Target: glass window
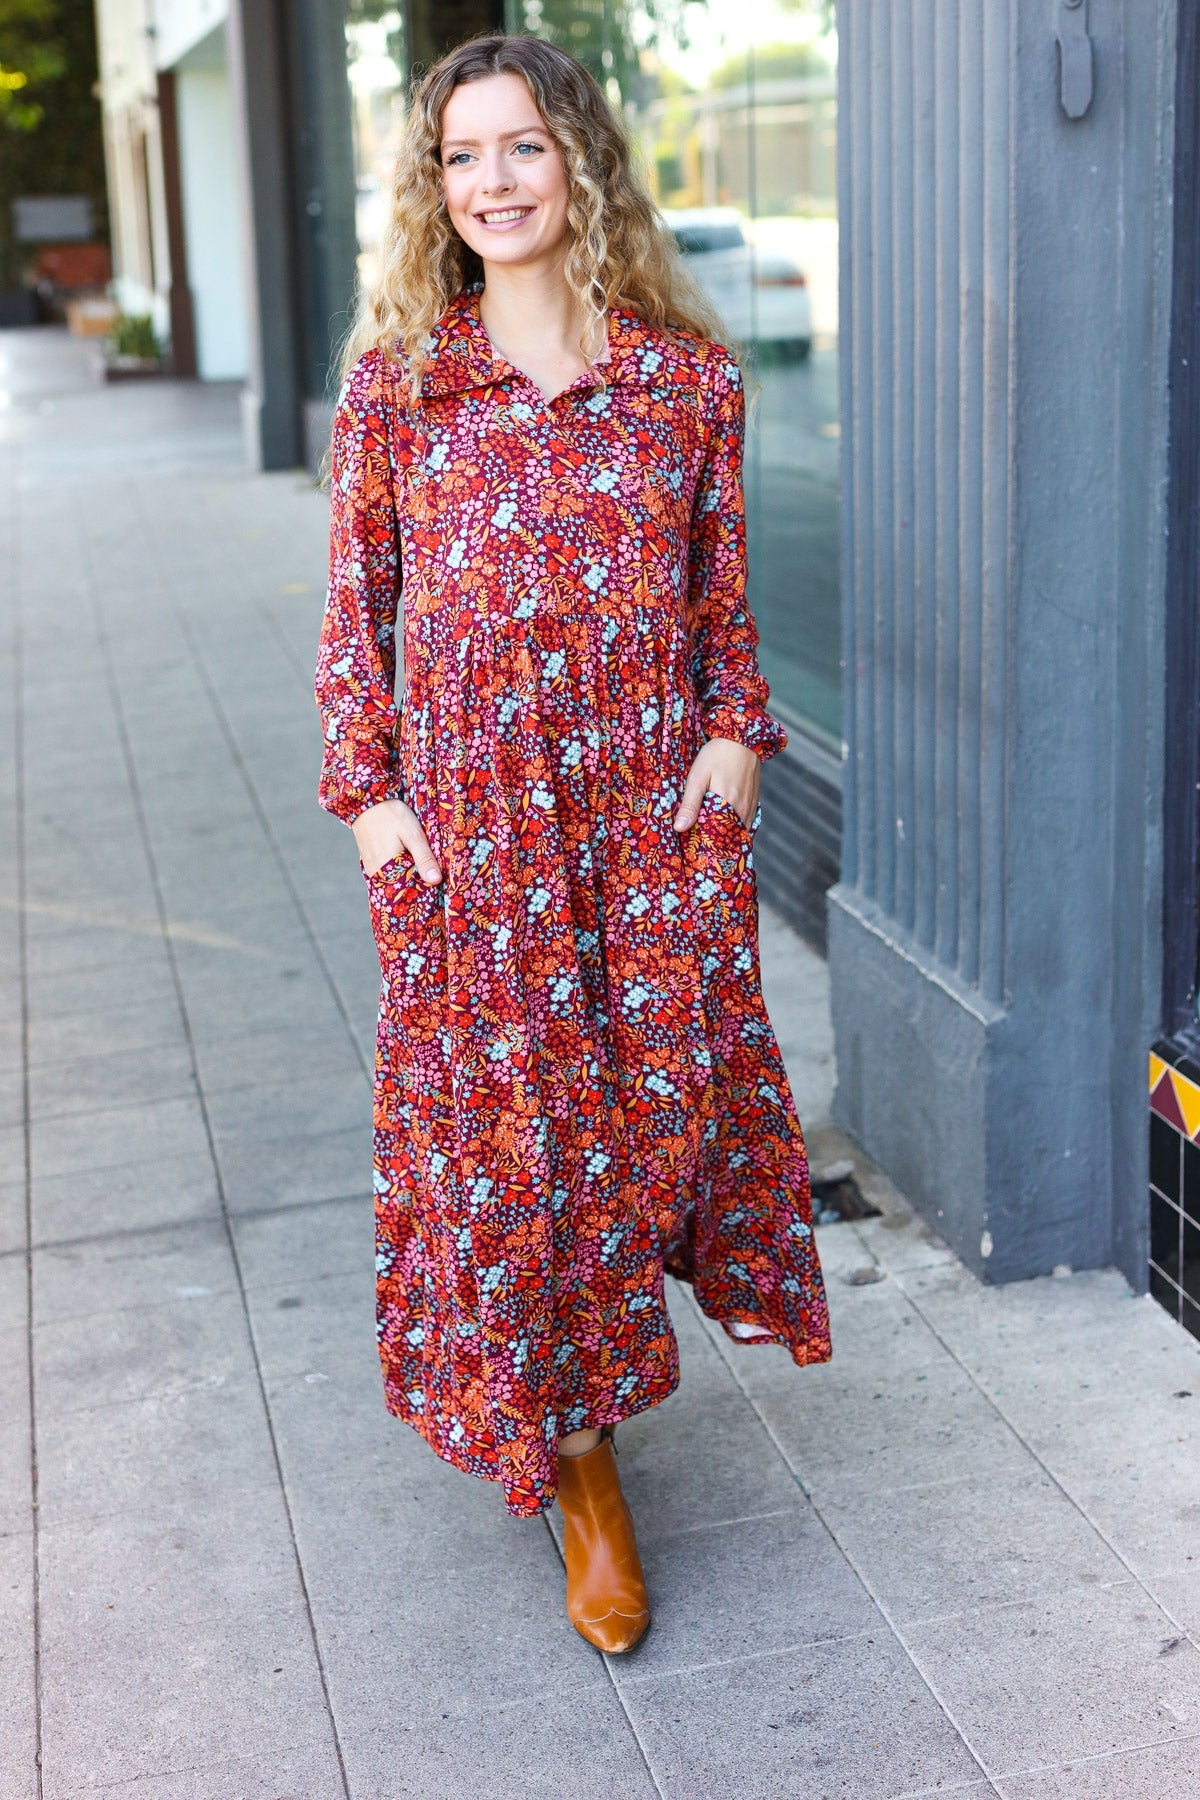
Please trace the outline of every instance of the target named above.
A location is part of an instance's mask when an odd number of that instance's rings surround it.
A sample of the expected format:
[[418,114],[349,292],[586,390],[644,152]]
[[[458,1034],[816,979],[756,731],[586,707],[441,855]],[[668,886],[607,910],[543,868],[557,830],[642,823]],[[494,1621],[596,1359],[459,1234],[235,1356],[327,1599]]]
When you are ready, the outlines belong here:
[[369,265],[380,238],[386,210],[395,140],[402,124],[407,63],[403,10],[382,0],[348,0],[346,34],[356,181],[356,231],[359,247],[360,279],[367,280]]
[[761,659],[779,715],[838,750],[841,736],[837,365],[836,42],[829,0],[720,0],[622,5],[619,0],[507,0],[506,26],[558,41],[587,63],[625,113],[655,197],[691,266],[746,356],[750,370],[746,473],[752,603],[762,638]]

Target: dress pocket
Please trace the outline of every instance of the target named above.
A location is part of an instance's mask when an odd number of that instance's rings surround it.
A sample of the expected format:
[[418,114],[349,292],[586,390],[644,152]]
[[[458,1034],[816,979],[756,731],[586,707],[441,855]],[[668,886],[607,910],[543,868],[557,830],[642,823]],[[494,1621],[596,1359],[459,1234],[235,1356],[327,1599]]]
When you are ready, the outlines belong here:
[[415,872],[411,857],[405,849],[388,859],[374,872],[368,873],[359,860],[366,883],[394,880],[411,868]]
[[697,819],[684,835],[684,850],[693,923],[710,974],[720,967],[732,968],[753,987],[758,979],[758,896],[753,854],[753,838],[761,819],[761,804],[749,824],[743,823],[734,805],[710,788],[703,798]]
[[696,823],[705,817],[705,808],[709,807],[711,816],[727,820],[752,839],[761,821],[761,803],[758,804],[749,824],[745,823],[731,802],[714,789],[708,789],[702,798],[701,811]]
[[407,1038],[429,1037],[443,1023],[446,964],[446,936],[444,906],[446,878],[431,884],[423,881],[406,849],[371,874],[364,872],[372,925],[384,983],[386,1007]]

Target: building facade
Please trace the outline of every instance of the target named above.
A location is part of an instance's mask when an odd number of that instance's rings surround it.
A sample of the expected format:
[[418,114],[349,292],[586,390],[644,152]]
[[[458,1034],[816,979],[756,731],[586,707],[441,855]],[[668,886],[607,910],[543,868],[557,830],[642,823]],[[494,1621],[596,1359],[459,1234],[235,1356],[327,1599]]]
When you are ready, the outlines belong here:
[[[1147,1283],[1145,1059],[1171,1005],[1163,975],[1165,800],[1169,760],[1165,676],[1172,599],[1169,518],[1175,241],[1195,217],[1177,212],[1177,38],[1186,14],[1165,0],[1134,11],[1116,1],[967,0],[948,8],[921,0],[842,0],[840,129],[843,236],[843,574],[846,741],[842,874],[830,897],[830,955],[841,1116],[981,1276],[994,1280],[1115,1263],[1142,1289]],[[1171,733],[1196,737],[1196,688]],[[1195,859],[1185,882],[1194,917]]]
[[472,32],[502,27],[551,37],[587,62],[626,117],[649,187],[750,369],[747,462],[751,594],[774,708],[790,727],[789,749],[766,765],[756,859],[763,893],[830,957],[841,1119],[985,1280],[1114,1263],[1195,1331],[1200,1279],[1200,1051],[1196,1013],[1200,638],[1195,625],[1198,461],[1196,181],[1198,52],[1193,14],[1173,1],[993,0],[717,0],[705,8],[599,0],[153,1],[97,0],[121,299],[153,309],[180,372],[241,383],[248,458],[255,467],[316,466],[328,429],[332,356],[378,239],[391,149],[411,73]]

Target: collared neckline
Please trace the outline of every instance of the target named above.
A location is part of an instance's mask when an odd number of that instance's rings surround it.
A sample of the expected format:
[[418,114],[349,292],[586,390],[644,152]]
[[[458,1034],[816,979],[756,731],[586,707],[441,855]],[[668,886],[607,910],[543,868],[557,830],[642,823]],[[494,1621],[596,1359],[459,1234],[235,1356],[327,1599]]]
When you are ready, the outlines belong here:
[[[441,395],[498,383],[512,376],[524,383],[530,379],[506,360],[492,344],[480,315],[481,280],[463,287],[440,315],[426,341],[427,358],[422,375],[421,396]],[[608,312],[608,356],[599,360],[610,386],[627,377],[636,352],[648,328],[630,308],[614,304]],[[598,387],[597,379],[585,370],[549,401],[543,395],[541,404],[549,407],[566,394]]]

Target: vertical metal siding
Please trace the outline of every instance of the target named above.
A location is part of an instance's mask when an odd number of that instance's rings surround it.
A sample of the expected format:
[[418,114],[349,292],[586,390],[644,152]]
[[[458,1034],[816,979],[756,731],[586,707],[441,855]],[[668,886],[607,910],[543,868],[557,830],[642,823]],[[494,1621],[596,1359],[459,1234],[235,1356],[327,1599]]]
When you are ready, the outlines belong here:
[[[937,207],[936,202],[937,107],[927,72],[936,69],[936,0],[917,0],[912,8],[913,48],[910,97],[914,120],[913,225],[914,247],[913,577],[914,687],[927,697],[936,693],[938,517],[936,505],[938,393]],[[937,838],[934,799],[936,783],[936,721],[929,708],[914,708],[913,795],[910,837],[914,868],[911,928],[918,941],[930,947],[935,939],[937,902]]]
[[[846,758],[848,744],[857,742],[858,694],[856,647],[857,641],[857,575],[853,553],[858,497],[854,484],[845,482],[845,460],[841,462],[839,509],[841,629],[843,665],[842,702],[843,757],[840,798],[841,828],[840,875],[852,883],[857,880],[860,864],[855,786]],[[846,196],[855,191],[857,162],[853,144],[842,134],[840,120],[849,114],[851,100],[849,70],[858,65],[858,56],[847,53],[852,45],[853,20],[839,20],[837,180],[839,192],[839,341],[838,386],[840,431],[843,438],[852,427],[850,408],[853,399],[849,352],[854,343],[856,315],[852,277],[855,257],[852,235],[854,218],[845,211]]]
[[842,0],[841,212],[847,248],[843,263],[844,649],[848,673],[843,884],[854,887],[912,940],[990,1001],[1004,996],[1004,834],[1008,667],[1011,248],[1010,244],[1012,1]]
[[1004,914],[1008,744],[1010,654],[1009,598],[1012,533],[1013,379],[1012,325],[1015,258],[1012,234],[1013,192],[1011,71],[1015,66],[1015,24],[1005,7],[988,2],[985,10],[984,207],[984,295],[983,383],[986,421],[982,461],[983,547],[981,629],[980,778],[981,830],[979,861],[981,882],[980,989],[987,998],[1000,1004],[1006,997]]

